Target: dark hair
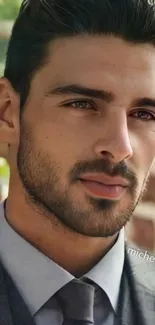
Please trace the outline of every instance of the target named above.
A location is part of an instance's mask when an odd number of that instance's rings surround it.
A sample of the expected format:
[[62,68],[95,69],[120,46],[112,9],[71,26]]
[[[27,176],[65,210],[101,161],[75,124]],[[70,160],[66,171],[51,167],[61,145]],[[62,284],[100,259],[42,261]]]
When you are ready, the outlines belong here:
[[48,46],[51,41],[58,38],[72,36],[79,34],[87,34],[114,35],[135,43],[148,43],[155,44],[155,6],[151,4],[152,0],[24,0],[13,28],[8,48],[4,75],[11,83],[13,87],[21,96],[21,106],[22,108],[28,96],[30,89],[31,81],[35,72],[44,64],[48,54]]

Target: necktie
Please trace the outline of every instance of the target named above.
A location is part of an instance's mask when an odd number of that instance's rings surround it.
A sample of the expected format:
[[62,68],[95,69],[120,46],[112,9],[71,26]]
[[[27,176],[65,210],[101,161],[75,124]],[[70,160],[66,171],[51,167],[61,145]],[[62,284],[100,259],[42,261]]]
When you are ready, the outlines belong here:
[[61,308],[62,308],[64,319],[63,325],[90,325],[94,324],[94,319],[93,315],[94,307],[94,302],[95,288],[91,285],[81,281],[77,279],[75,279],[61,289],[57,292],[57,298]]

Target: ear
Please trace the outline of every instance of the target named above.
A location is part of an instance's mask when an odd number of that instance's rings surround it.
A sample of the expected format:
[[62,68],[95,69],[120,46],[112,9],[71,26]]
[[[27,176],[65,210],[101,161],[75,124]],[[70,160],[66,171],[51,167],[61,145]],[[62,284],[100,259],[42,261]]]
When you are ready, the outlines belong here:
[[0,143],[14,144],[18,142],[19,141],[20,127],[19,119],[20,105],[20,100],[19,96],[14,90],[12,86],[9,81],[5,78],[1,78],[0,81]]

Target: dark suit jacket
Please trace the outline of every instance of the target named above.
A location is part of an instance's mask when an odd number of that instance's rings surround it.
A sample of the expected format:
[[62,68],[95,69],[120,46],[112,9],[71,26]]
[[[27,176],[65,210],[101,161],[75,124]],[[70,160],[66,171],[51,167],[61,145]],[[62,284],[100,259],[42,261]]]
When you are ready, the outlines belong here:
[[[118,307],[118,314],[117,318],[116,325],[155,325],[155,262],[153,263],[142,260],[133,256],[127,253],[128,247],[126,242],[126,253],[122,278],[121,283],[119,300]],[[0,267],[0,325],[35,325],[35,324],[28,310],[28,309],[18,291],[9,275],[6,271],[1,262]]]

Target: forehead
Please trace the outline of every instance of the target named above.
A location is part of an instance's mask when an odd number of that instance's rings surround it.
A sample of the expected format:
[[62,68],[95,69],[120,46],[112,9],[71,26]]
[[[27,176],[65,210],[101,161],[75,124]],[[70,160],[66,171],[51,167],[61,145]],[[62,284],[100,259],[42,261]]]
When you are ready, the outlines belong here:
[[50,44],[49,49],[47,64],[45,67],[44,72],[47,82],[51,82],[52,84],[79,83],[87,86],[101,88],[103,82],[103,88],[106,81],[106,87],[117,86],[125,87],[125,86],[134,88],[149,88],[150,91],[155,89],[155,47],[150,44],[134,44],[112,36],[85,36],[80,36],[58,39]]

